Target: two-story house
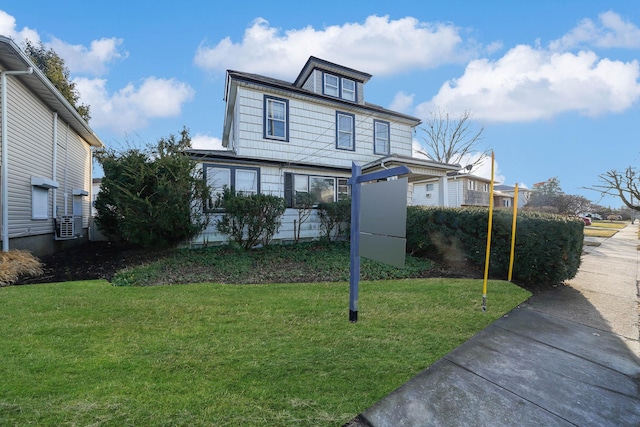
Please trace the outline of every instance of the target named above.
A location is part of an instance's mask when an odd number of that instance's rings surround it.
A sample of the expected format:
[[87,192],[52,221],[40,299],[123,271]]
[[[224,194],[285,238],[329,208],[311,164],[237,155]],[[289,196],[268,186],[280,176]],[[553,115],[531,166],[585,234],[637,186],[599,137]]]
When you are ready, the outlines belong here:
[[87,240],[89,224],[93,150],[104,145],[88,125],[41,71],[36,68],[29,59],[10,38],[0,36],[1,145],[0,149],[2,156],[0,183],[0,237],[3,252],[12,249],[26,249],[37,255],[43,255]]
[[[225,150],[189,150],[191,156],[201,162],[205,178],[214,194],[220,192],[225,185],[246,194],[261,193],[276,195],[286,199],[288,208],[276,239],[285,240],[293,239],[296,201],[296,197],[303,193],[311,194],[317,203],[336,201],[349,196],[350,190],[347,181],[351,174],[352,162],[357,162],[366,173],[403,164],[411,168],[410,183],[431,178],[443,181],[446,188],[446,173],[459,170],[459,166],[412,158],[412,137],[420,119],[365,102],[365,87],[372,75],[311,56],[294,82],[238,71],[227,71],[224,99],[226,103],[222,140]],[[203,244],[225,240],[215,230],[215,213],[211,225],[193,244]],[[313,215],[302,226],[301,238],[313,238],[319,235],[318,219]],[[444,201],[446,192],[438,196]],[[410,193],[407,201],[413,200]]]
[[[456,172],[448,173],[447,192],[447,199],[444,205],[438,197],[442,183],[438,180],[434,179],[427,180],[414,184],[412,204],[426,206],[471,207],[488,207],[490,200],[490,193],[491,180],[486,178],[466,173]],[[498,186],[494,185],[493,197],[494,201],[494,207],[511,207],[514,199],[514,195],[507,192],[503,192],[499,190]]]

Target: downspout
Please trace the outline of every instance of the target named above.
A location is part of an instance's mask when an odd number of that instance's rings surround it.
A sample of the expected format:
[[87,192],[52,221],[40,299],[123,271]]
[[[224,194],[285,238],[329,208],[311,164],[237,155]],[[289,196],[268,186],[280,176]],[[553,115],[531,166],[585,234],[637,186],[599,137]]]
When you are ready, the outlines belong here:
[[0,98],[1,122],[1,172],[0,183],[2,219],[1,227],[2,231],[2,252],[9,252],[8,210],[8,162],[7,107],[7,75],[24,75],[33,73],[33,67],[28,67],[27,70],[17,71],[6,71],[0,72],[0,76],[1,94]]
[[[57,127],[58,119],[57,121],[58,116],[57,112],[53,112],[53,150],[52,157],[53,155],[52,174],[52,180],[57,182],[57,143],[58,125]],[[54,219],[57,217],[57,188],[53,188],[52,191],[53,202],[52,203],[52,212]]]
[[68,194],[67,181],[68,159],[68,141],[69,127],[69,123],[67,123],[67,127],[65,137],[65,153],[64,176],[64,215],[68,215]]

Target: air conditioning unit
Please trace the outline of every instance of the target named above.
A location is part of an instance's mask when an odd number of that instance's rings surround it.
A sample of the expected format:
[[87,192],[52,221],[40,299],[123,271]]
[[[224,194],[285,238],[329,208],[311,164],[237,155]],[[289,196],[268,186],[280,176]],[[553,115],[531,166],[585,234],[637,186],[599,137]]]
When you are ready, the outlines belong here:
[[62,239],[70,239],[75,237],[74,229],[75,223],[74,219],[72,215],[64,215],[56,218],[56,237]]
[[63,215],[56,218],[56,239],[60,240],[69,239],[74,239],[81,236],[82,230],[82,216],[78,215],[77,216],[71,215]]

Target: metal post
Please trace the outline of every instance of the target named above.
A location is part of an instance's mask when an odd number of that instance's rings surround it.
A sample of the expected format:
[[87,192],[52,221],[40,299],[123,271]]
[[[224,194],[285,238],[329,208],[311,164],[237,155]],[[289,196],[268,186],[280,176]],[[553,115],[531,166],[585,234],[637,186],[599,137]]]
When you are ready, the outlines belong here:
[[358,318],[358,292],[360,273],[359,238],[360,230],[360,211],[361,183],[357,181],[361,174],[361,167],[353,161],[352,166],[351,191],[351,226],[350,237],[351,241],[350,246],[350,285],[349,308],[349,321],[355,323]]

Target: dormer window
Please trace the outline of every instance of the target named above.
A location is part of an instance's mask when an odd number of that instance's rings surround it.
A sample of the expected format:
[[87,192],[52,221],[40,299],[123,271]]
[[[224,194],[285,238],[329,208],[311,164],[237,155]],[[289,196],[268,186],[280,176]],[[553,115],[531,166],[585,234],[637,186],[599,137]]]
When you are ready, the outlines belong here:
[[332,75],[328,74],[324,74],[324,94],[327,95],[337,97],[339,96],[339,81],[337,76]]
[[354,81],[348,79],[342,78],[342,95],[341,97],[346,100],[353,101],[355,101],[356,97],[355,98],[356,92],[356,86]]
[[356,101],[356,81],[345,78],[340,78],[335,75],[324,73],[323,94],[354,102]]

